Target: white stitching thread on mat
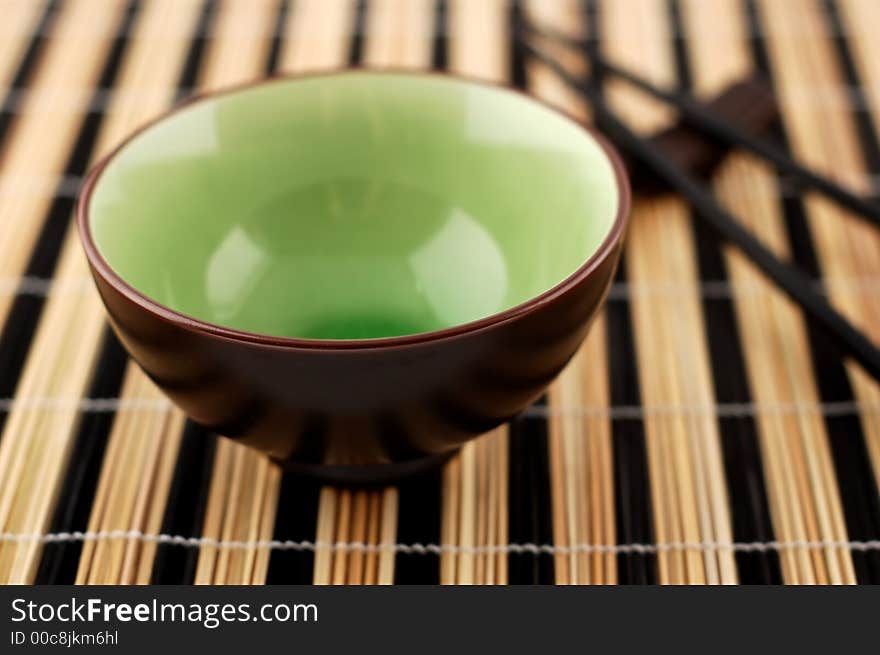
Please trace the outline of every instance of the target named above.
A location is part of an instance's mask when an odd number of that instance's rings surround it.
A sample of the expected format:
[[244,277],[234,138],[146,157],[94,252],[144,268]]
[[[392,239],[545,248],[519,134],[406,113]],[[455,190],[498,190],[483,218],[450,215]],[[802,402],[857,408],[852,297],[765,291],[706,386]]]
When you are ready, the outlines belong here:
[[845,549],[862,552],[880,550],[880,540],[858,541],[839,541],[831,540],[778,542],[701,542],[697,543],[677,542],[658,544],[645,544],[637,543],[608,545],[583,543],[566,546],[530,543],[477,546],[463,546],[448,544],[366,544],[362,542],[339,542],[259,540],[251,542],[239,541],[222,541],[205,537],[187,537],[163,534],[146,534],[139,531],[119,531],[65,532],[42,534],[22,534],[0,533],[0,542],[24,543],[37,541],[44,544],[126,539],[158,544],[165,544],[196,548],[209,547],[224,549],[245,549],[260,548],[312,552],[323,550],[372,553],[439,554],[542,554],[561,555],[579,553],[620,554],[653,554],[677,551],[708,551],[765,552],[804,549],[812,550]]
[[824,416],[841,416],[857,414],[871,414],[880,413],[880,403],[852,401],[838,401],[822,403],[792,402],[788,403],[731,403],[680,405],[673,404],[659,405],[625,405],[605,407],[597,406],[565,407],[555,408],[547,406],[531,406],[524,411],[523,416],[545,418],[555,417],[606,418],[613,420],[630,419],[643,419],[654,416],[715,416],[721,418],[744,418],[761,415],[779,415],[816,414]]
[[51,397],[0,398],[0,411],[10,411],[14,409],[63,410],[74,409],[78,411],[101,413],[105,412],[128,411],[166,411],[172,408],[171,402],[164,398],[87,398],[65,397]]
[[90,291],[94,288],[92,280],[87,277],[65,278],[43,278],[35,276],[25,276],[21,277],[12,277],[0,278],[0,295],[24,295],[42,297],[57,293],[83,294]]

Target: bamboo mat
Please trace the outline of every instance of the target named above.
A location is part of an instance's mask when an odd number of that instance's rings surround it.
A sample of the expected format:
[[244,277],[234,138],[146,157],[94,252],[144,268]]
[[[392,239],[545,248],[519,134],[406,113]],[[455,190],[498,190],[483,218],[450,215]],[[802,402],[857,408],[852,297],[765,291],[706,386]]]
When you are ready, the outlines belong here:
[[[772,79],[783,116],[773,135],[799,159],[870,196],[880,188],[880,3],[870,0],[530,0],[514,4],[499,0],[0,0],[0,578],[1,583],[300,583],[409,584],[880,583],[880,388],[854,365],[843,361],[794,306],[735,251],[718,245],[674,195],[636,199],[624,260],[607,305],[580,352],[543,399],[513,423],[467,445],[444,468],[381,490],[322,488],[279,470],[262,457],[186,421],[132,364],[109,331],[69,220],[79,182],[90,164],[136,127],[187,95],[283,71],[291,73],[352,65],[439,68],[514,84],[588,121],[589,109],[541,65],[526,59],[513,45],[514,12],[588,40],[611,58],[660,82],[708,95],[755,69]],[[719,198],[774,250],[808,272],[848,318],[880,343],[880,235],[748,155],[733,154],[712,181]],[[610,81],[603,87],[611,103],[634,128],[648,133],[672,119],[668,109]],[[586,69],[580,52],[555,49],[572,71]]]

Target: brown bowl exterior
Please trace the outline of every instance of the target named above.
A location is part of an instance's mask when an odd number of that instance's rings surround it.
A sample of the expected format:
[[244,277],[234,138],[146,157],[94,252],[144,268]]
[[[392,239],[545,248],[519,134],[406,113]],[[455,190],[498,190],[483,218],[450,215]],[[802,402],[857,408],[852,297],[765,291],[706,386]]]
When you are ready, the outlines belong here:
[[[600,135],[584,127],[606,152],[615,171],[619,204],[613,227],[599,248],[578,270],[554,288],[521,305],[473,323],[416,335],[356,341],[329,341],[271,337],[225,328],[182,315],[147,298],[120,278],[101,255],[92,238],[89,223],[89,199],[103,169],[139,131],[129,137],[93,169],[86,180],[77,208],[77,223],[89,265],[113,327],[125,348],[142,369],[192,420],[262,452],[289,468],[335,482],[375,483],[409,473],[448,457],[465,441],[504,423],[535,401],[578,349],[610,286],[619,259],[630,207],[630,191],[622,159]],[[217,93],[190,100],[186,104],[212,97]]]
[[621,248],[619,240],[612,251],[581,283],[531,311],[490,326],[439,339],[402,345],[352,349],[299,348],[248,342],[187,328],[150,311],[109,283],[93,265],[92,271],[113,327],[125,348],[154,382],[193,420],[265,453],[282,463],[354,468],[374,464],[405,464],[450,451],[465,441],[512,418],[535,400],[575,353],[604,298],[613,277]]

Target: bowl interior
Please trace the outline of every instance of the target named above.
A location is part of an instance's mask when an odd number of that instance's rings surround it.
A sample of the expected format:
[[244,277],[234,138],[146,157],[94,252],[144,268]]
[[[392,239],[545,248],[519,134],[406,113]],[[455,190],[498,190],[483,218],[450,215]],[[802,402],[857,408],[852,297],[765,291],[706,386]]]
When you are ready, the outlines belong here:
[[394,336],[437,330],[477,320],[525,302],[558,284],[583,264],[605,239],[615,220],[619,191],[609,158],[589,133],[567,118],[515,92],[442,76],[354,72],[271,82],[196,102],[147,128],[116,153],[99,176],[90,201],[88,221],[96,247],[113,270],[140,293],[176,311],[213,324],[266,335],[326,339],[355,339]]

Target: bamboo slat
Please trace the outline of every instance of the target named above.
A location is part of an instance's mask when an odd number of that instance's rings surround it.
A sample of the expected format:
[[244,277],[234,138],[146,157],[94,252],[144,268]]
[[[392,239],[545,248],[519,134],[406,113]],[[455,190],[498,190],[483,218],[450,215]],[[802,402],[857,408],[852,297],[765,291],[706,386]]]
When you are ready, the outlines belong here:
[[[28,93],[22,102],[12,130],[0,154],[0,224],[6,227],[0,232],[0,279],[15,280],[23,273],[53,199],[52,195],[72,150],[86,111],[92,88],[96,86],[104,60],[111,46],[111,37],[124,8],[122,0],[112,0],[101,7],[87,0],[65,3],[57,17],[53,35],[37,65]],[[6,323],[13,296],[0,293],[0,323]],[[10,46],[10,54],[17,49]],[[18,41],[13,35],[11,43]]]
[[[856,67],[862,83],[861,91],[868,101],[875,129],[880,129],[880,45],[872,35],[872,30],[864,27],[880,25],[880,3],[862,0],[842,0],[839,4],[844,28],[850,34],[848,41],[852,49]],[[863,412],[862,422],[873,467],[876,485],[880,488],[880,415],[875,412]],[[853,367],[850,371],[854,379],[855,393],[858,400],[867,406],[880,406],[880,386],[858,374]],[[880,312],[877,295],[862,286],[861,297],[855,301],[872,308],[871,318],[874,329],[872,333],[875,340],[880,339],[880,333],[877,328]],[[869,260],[855,267],[863,274],[876,275],[877,267],[877,235],[867,244],[874,247],[875,258],[872,264]],[[838,296],[847,292],[846,288],[838,288]],[[852,235],[856,239],[860,238],[864,230]],[[875,137],[880,139],[880,131]]]
[[[783,541],[817,541],[847,538],[833,528],[839,524],[841,508],[831,467],[828,439],[821,417],[815,414],[800,414],[786,417],[765,415],[758,418],[766,481],[775,534]],[[819,395],[812,377],[806,325],[799,309],[766,281],[742,255],[730,248],[726,252],[733,286],[748,291],[748,301],[736,303],[750,383],[754,393],[762,402],[812,404],[819,402]],[[723,84],[747,72],[750,67],[743,14],[735,2],[687,3],[685,16],[688,21],[696,91],[709,94],[718,90]],[[750,157],[739,154],[727,162],[717,181],[718,193],[731,210],[779,256],[791,256],[778,200],[780,194],[772,170]],[[848,554],[829,548],[824,551],[793,549],[781,553],[782,576],[787,583],[854,583],[853,566]],[[720,49],[717,40],[700,37],[699,24],[721,21],[730,28],[729,39]]]
[[[39,533],[47,528],[79,418],[74,405],[51,411],[24,406],[14,408],[7,420],[0,445],[0,525],[4,531],[16,533]],[[79,398],[85,393],[105,319],[95,291],[80,294],[57,294],[48,299],[16,392],[19,397]],[[87,0],[70,4],[52,51],[40,68],[46,97],[80,95],[96,82],[99,58],[108,46],[102,35],[112,34],[124,8],[123,2],[92,3]],[[16,139],[10,157],[21,151],[23,160],[12,160],[26,171],[44,171],[45,164],[60,165],[61,156],[45,140],[55,132],[45,129],[46,114],[36,108],[31,117],[41,122],[22,124],[16,131]],[[122,100],[110,123],[102,130],[97,150],[103,153],[130,129],[150,116],[150,108],[164,105],[166,92],[161,89]],[[40,552],[40,542],[0,544],[0,582],[27,582],[33,577]],[[68,229],[55,278],[84,280],[88,271],[73,229]],[[48,199],[42,205],[14,202],[3,206],[24,219],[16,221],[26,227],[32,222],[35,235],[37,219],[46,215]],[[65,101],[57,110],[61,149],[68,149],[73,139],[76,121],[67,123],[67,114],[77,115]],[[70,52],[83,52],[84,61],[96,60],[84,76]],[[8,247],[22,250],[21,240]],[[4,230],[6,238],[16,231]],[[15,165],[7,159],[3,166]],[[130,66],[141,65],[135,60]]]
[[[389,548],[394,544],[397,524],[398,494],[396,488],[390,487],[380,491],[352,490],[323,487],[320,497],[316,542],[321,545],[315,554],[314,584],[391,584],[394,578],[393,553]],[[336,544],[363,544],[372,548],[381,547],[380,550],[341,549]]]
[[348,52],[354,18],[355,5],[353,0],[300,0],[294,2],[284,29],[286,39],[280,65],[281,71],[290,72],[301,70],[316,70],[337,68],[344,65]]
[[[392,486],[381,490],[350,490],[325,487],[320,495],[317,541],[322,544],[352,542],[383,546],[385,550],[369,552],[322,549],[316,554],[314,576],[315,584],[391,584],[394,579],[394,553],[386,548],[395,543],[398,511],[398,490]],[[425,0],[379,0],[371,3],[367,14],[363,62],[365,66],[423,69],[430,66],[433,28],[432,2]]]
[[37,27],[43,8],[38,2],[21,2],[17,0],[4,0],[0,5],[0,16],[3,16],[3,25],[0,29],[0,88],[8,88],[27,49],[31,38],[32,31]]
[[508,22],[509,0],[484,0],[480,3],[469,0],[448,0],[449,68],[452,72],[495,81],[504,81],[507,77],[509,67],[510,47],[510,35]]
[[[239,541],[251,544],[271,538],[281,478],[280,470],[264,456],[232,441],[221,439],[217,446],[202,532],[203,537],[225,541]],[[214,34],[199,81],[201,90],[211,91],[257,79],[264,76],[279,7],[277,0],[228,0],[221,5],[214,29]],[[264,582],[268,564],[269,552],[255,545],[239,549],[218,548],[212,545],[201,547],[194,580],[195,584],[258,584]]]
[[[144,412],[122,413],[114,423],[88,527],[92,532],[129,531],[155,535],[160,528],[180,439],[184,416],[178,411],[157,411],[148,407]],[[77,584],[145,584],[150,582],[155,546],[138,539],[119,539],[84,543],[76,579]],[[155,393],[155,389],[145,376],[132,370],[123,388],[123,395],[145,399]]]
[[[89,522],[89,529],[95,531],[134,531],[152,535],[160,527],[182,432],[183,415],[169,406],[163,412],[154,410],[165,398],[136,366],[129,364],[120,397],[146,403],[147,411],[119,414],[113,425]],[[130,46],[117,89],[120,100],[113,105],[114,120],[126,121],[120,133],[157,114],[170,104],[188,43],[188,36],[195,26],[199,5],[197,1],[173,2],[167,0],[145,5],[139,19],[138,32]],[[94,584],[144,584],[150,582],[155,546],[130,539],[85,543],[80,559],[76,582]],[[126,110],[122,104],[127,102],[139,105],[136,116],[133,105]],[[149,99],[142,95],[146,89],[156,90]]]
[[[549,404],[553,412],[549,421],[549,439],[553,505],[554,545],[565,547],[581,544],[613,545],[616,541],[615,528],[611,428],[607,415],[583,416],[565,409],[585,406],[599,408],[609,406],[606,324],[604,312],[595,321],[583,346],[549,391]],[[555,579],[558,584],[613,584],[617,581],[616,558],[613,553],[569,552],[555,555]],[[584,101],[579,97],[541,62],[533,61],[527,65],[527,77],[530,91],[540,98],[555,105],[581,120],[587,120],[589,113]],[[526,5],[528,16],[535,24],[557,29],[573,37],[584,38],[582,5],[576,0],[551,3],[532,1]],[[554,54],[569,70],[582,74],[587,70],[583,57],[567,48],[556,47]],[[554,46],[545,42],[542,47],[549,50]]]
[[[469,548],[507,543],[508,529],[507,505],[508,487],[508,436],[506,426],[497,429],[475,441],[466,444],[444,469],[441,538],[443,544],[464,547],[460,552],[445,551],[441,557],[440,581],[444,584],[507,584],[507,556],[503,552],[474,554]],[[488,0],[478,3],[461,0],[452,0],[449,4],[449,68],[455,73],[497,81],[504,81],[508,78],[509,43],[507,3],[499,0]]]
[[424,68],[429,66],[431,60],[433,17],[433,0],[375,0],[370,4],[367,19],[367,35],[364,57],[364,64],[371,67],[403,67]]
[[[858,185],[865,191],[866,170],[844,88],[844,79],[827,33],[827,28],[818,3],[800,7],[786,1],[778,3],[759,2],[760,17],[771,33],[767,40],[770,61],[791,146],[796,156],[821,171],[845,183]],[[832,301],[853,323],[862,329],[876,342],[880,342],[880,301],[852,282],[859,276],[875,275],[880,265],[880,235],[823,198],[807,195],[805,202],[808,222],[820,263],[826,277],[833,280],[828,289]],[[823,465],[816,473],[826,482],[818,489],[827,489],[830,506],[822,517],[824,530],[844,539],[847,533],[831,462]],[[879,387],[855,365],[850,363],[848,370],[856,399],[861,402],[876,402]],[[778,30],[785,24],[795,26],[812,37],[795,43],[789,34]],[[875,444],[877,437],[876,419],[863,419],[862,424],[869,444]],[[813,101],[804,91],[812,86],[821,89],[820,102]],[[813,495],[821,493],[812,488]]]
[[[666,298],[642,294],[631,300],[643,398],[645,405],[705,406],[714,404],[714,393],[698,287],[695,244],[687,209],[678,198],[665,197],[654,200],[637,199],[633,208],[627,251],[628,274],[633,283],[669,280],[683,289],[673,309]],[[682,414],[647,417],[646,432],[657,543],[677,542],[717,544],[717,548],[687,549],[658,553],[660,583],[728,584],[737,582],[737,573],[731,549],[732,533],[717,423],[710,413],[698,416]],[[614,60],[639,69],[659,83],[670,83],[673,66],[670,33],[663,3],[637,1],[603,4],[603,45]],[[608,91],[613,104],[641,131],[655,129],[667,118],[667,114],[614,84]]]

